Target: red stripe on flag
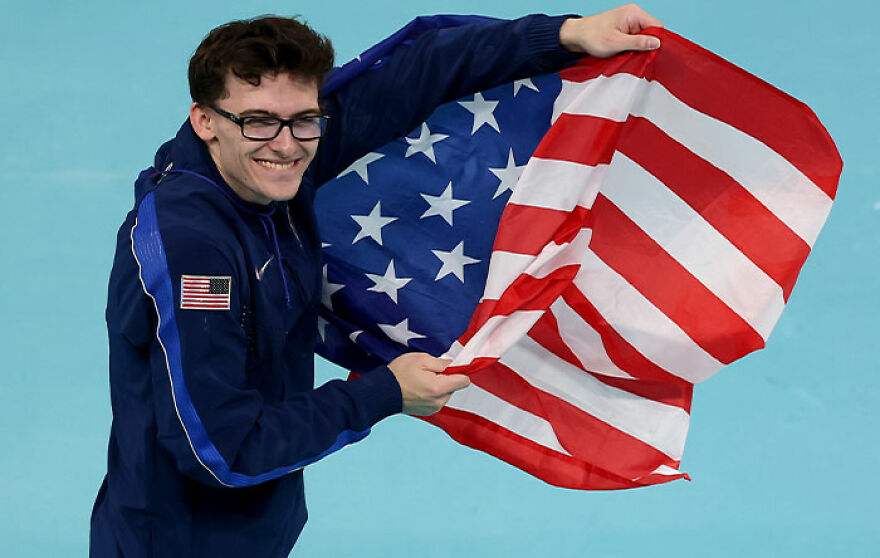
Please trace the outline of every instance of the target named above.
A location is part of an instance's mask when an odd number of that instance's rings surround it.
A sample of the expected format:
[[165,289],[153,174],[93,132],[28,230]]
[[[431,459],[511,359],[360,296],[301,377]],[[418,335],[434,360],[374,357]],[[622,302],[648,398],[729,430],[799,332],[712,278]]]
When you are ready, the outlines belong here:
[[653,385],[672,385],[669,393],[654,392],[649,398],[680,407],[689,413],[693,391],[693,384],[668,372],[645,357],[609,325],[594,306],[579,289],[573,285],[562,294],[565,302],[587,322],[600,335],[604,347],[611,360],[620,368],[630,374]]
[[647,119],[630,117],[617,149],[647,170],[696,211],[746,256],[782,287],[786,301],[791,291],[798,274],[810,251],[809,246],[750,193],[729,176],[670,137]]
[[[624,478],[583,460],[548,448],[521,436],[494,422],[475,414],[446,406],[433,416],[417,417],[442,429],[453,439],[464,445],[487,453],[552,485],[566,488],[586,490],[617,490],[664,483],[681,478],[688,478],[685,473],[674,475],[647,475],[635,481]],[[670,467],[679,467],[679,461],[670,461]],[[351,372],[348,379],[358,378],[360,374]]]
[[[549,312],[544,314],[527,334],[541,345],[561,358],[583,370],[605,384],[638,396],[681,408],[689,413],[692,399],[693,384],[666,372],[647,360],[647,365],[659,371],[658,376],[662,376],[664,380],[637,378],[632,379],[613,377],[586,370],[559,335],[555,317]],[[606,346],[607,355],[618,367],[635,376],[632,371],[621,366],[620,357],[614,358]],[[639,358],[646,361],[637,351],[623,341]]]
[[503,251],[521,254],[538,255],[550,241],[559,244],[569,242],[580,232],[588,218],[589,210],[577,205],[571,212],[526,205],[508,204],[502,214],[492,251]]
[[647,443],[621,431],[573,405],[530,384],[513,370],[497,361],[469,375],[474,384],[532,414],[543,418],[552,424],[561,445],[572,455],[605,470],[612,470],[628,478],[637,478],[649,474],[661,465],[675,466],[675,461]]
[[610,201],[600,194],[595,201],[592,212],[594,224],[591,247],[598,257],[621,275],[704,349],[722,363],[727,364],[765,345],[763,339],[741,318],[675,260]]
[[[585,81],[601,75],[628,73],[659,82],[681,101],[701,112],[730,125],[762,142],[793,164],[830,197],[834,198],[842,166],[842,161],[831,138],[809,107],[785,93],[682,37],[655,28],[648,33],[660,37],[663,44],[661,50],[648,53],[629,53],[610,63],[590,57],[583,59],[579,64],[560,73],[562,79],[569,81]],[[650,63],[650,74],[645,75]]]
[[[420,417],[441,428],[454,439],[460,443],[490,454],[552,485],[567,488],[589,490],[613,490],[638,487],[644,485],[623,478],[585,462],[549,449],[520,436],[495,423],[473,414],[446,407],[432,417]],[[674,476],[667,480],[675,480]]]
[[560,336],[558,330],[558,322],[550,310],[543,314],[528,332],[528,335],[546,349],[561,359],[578,368],[585,369],[582,363]]
[[620,132],[619,122],[593,116],[562,113],[541,141],[533,154],[534,157],[567,161],[592,166],[609,163],[613,156]]
[[517,311],[544,310],[557,299],[562,291],[568,287],[578,272],[578,267],[573,265],[558,268],[544,277],[538,278],[526,274],[518,276],[505,291],[501,298],[497,300],[488,299],[481,301],[475,309],[467,329],[457,340],[462,344],[467,343],[480,328],[492,317],[498,315],[509,315]]

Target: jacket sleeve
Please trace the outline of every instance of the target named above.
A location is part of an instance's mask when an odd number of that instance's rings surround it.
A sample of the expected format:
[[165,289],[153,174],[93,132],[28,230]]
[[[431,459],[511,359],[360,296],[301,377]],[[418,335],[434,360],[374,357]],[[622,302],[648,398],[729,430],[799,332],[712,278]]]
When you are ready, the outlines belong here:
[[408,134],[443,103],[513,80],[558,70],[582,56],[568,52],[559,45],[559,28],[568,16],[553,17],[534,15],[511,21],[493,20],[426,31],[411,43],[403,42],[388,56],[324,99],[325,110],[332,116],[315,163],[315,184],[320,185],[333,178],[359,157],[399,136]]
[[[278,375],[260,374],[261,363],[249,358],[247,329],[244,325],[246,290],[234,250],[221,248],[211,237],[190,228],[159,227],[153,193],[142,200],[131,236],[133,257],[136,261],[144,294],[152,301],[155,314],[155,338],[150,351],[153,403],[160,443],[173,455],[181,472],[206,483],[232,487],[248,486],[265,482],[301,468],[349,444],[366,437],[372,424],[402,409],[399,386],[387,367],[353,382],[333,381],[315,390],[295,394],[280,402],[265,402],[257,385]],[[182,298],[182,285],[206,284],[207,297]]]

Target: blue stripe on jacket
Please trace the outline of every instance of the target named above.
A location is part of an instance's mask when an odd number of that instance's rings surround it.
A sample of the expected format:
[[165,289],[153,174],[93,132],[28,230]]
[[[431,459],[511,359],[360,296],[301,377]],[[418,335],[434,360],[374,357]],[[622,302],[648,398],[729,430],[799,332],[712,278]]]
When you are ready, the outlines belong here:
[[133,255],[139,267],[141,281],[146,294],[153,299],[158,316],[158,327],[157,336],[164,352],[175,409],[196,459],[220,484],[230,487],[250,486],[268,481],[297,470],[317,461],[349,444],[362,440],[371,432],[369,428],[362,431],[343,430],[331,446],[319,454],[292,465],[284,466],[256,475],[248,475],[233,471],[212,442],[186,388],[179,331],[175,315],[174,295],[164,247],[156,213],[154,192],[149,192],[141,202],[131,235]]

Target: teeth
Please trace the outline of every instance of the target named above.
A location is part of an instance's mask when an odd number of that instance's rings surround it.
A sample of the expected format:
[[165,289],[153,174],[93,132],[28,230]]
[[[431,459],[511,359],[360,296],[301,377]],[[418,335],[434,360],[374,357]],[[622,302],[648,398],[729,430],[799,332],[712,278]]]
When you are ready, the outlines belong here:
[[285,163],[287,164],[281,164],[268,161],[260,160],[256,160],[257,163],[267,168],[279,170],[291,168],[296,162]]

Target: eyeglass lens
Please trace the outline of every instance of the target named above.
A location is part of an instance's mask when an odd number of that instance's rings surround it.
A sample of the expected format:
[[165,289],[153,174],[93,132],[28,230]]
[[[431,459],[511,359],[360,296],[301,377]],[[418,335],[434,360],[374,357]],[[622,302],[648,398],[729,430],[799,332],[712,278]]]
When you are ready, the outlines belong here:
[[[243,119],[242,126],[245,137],[256,139],[271,139],[275,137],[280,133],[283,122],[277,118],[265,117],[248,117]],[[321,137],[322,133],[321,119],[319,116],[298,118],[290,123],[294,137],[301,139],[311,139]]]

